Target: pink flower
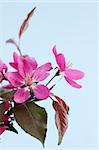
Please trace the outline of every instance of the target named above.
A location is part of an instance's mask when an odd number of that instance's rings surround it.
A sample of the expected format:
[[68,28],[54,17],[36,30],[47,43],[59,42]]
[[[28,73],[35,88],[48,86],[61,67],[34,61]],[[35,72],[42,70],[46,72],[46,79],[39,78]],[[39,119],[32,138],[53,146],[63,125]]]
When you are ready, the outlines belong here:
[[23,103],[31,97],[31,89],[36,98],[40,99],[44,99],[48,98],[49,94],[49,90],[46,86],[41,84],[36,84],[40,81],[42,81],[47,78],[52,67],[51,68],[51,63],[47,63],[37,68],[37,63],[35,59],[28,56],[22,57],[23,56],[19,56],[14,53],[14,61],[13,65],[10,63],[16,70],[16,72],[7,72],[5,75],[6,79],[11,83],[11,86],[18,89],[15,93],[14,96],[14,101],[17,103]]
[[53,52],[57,63],[60,71],[63,75],[66,81],[73,87],[77,88],[81,88],[82,86],[76,83],[74,80],[78,80],[82,78],[83,78],[84,74],[83,72],[75,69],[69,69],[66,62],[64,55],[61,53],[58,54],[56,50],[56,46],[53,47]]
[[0,84],[4,78],[4,74],[7,70],[7,68],[6,64],[1,61],[3,60],[0,60]]

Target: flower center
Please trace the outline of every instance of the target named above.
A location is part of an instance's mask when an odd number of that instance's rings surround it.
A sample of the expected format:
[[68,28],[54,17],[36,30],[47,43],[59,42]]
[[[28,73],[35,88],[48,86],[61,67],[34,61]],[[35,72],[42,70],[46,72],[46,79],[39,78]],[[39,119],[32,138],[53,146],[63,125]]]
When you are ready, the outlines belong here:
[[27,86],[31,86],[33,82],[31,77],[30,76],[26,76],[25,79],[25,85]]

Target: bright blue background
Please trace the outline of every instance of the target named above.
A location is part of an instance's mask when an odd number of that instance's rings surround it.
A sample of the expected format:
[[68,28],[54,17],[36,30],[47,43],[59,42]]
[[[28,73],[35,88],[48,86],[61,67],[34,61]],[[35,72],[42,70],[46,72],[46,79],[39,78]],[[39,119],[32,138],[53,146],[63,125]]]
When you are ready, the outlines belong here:
[[[97,3],[79,3],[75,2],[67,3],[29,3],[0,3],[0,57],[3,61],[7,62],[11,61],[13,51],[15,51],[15,47],[11,45],[6,45],[5,42],[7,39],[12,37],[18,40],[18,30],[27,13],[35,6],[37,6],[37,9],[33,17],[30,22],[29,28],[24,34],[22,38],[21,47],[24,54],[28,53],[30,56],[34,56],[38,61],[40,65],[48,61],[52,61],[54,66],[56,66],[54,58],[51,49],[56,44],[59,51],[65,53],[66,59],[73,63],[73,67],[81,70],[85,72],[85,78],[79,82],[84,86],[81,90],[75,89],[70,86],[63,80],[61,80],[53,91],[65,100],[70,106],[69,127],[64,137],[61,145],[57,147],[57,130],[54,123],[54,111],[51,105],[50,99],[39,104],[45,107],[48,113],[48,128],[47,137],[45,143],[45,149],[48,150],[66,150],[70,149],[77,150],[83,149],[90,150],[96,150],[97,140],[97,133],[98,129],[97,124]],[[36,140],[27,134],[19,127],[15,123],[15,125],[19,132],[19,135],[13,134],[15,133],[5,132],[0,138],[0,150],[20,150],[24,148],[24,150],[33,150],[31,149],[43,150],[42,146],[38,140]]]

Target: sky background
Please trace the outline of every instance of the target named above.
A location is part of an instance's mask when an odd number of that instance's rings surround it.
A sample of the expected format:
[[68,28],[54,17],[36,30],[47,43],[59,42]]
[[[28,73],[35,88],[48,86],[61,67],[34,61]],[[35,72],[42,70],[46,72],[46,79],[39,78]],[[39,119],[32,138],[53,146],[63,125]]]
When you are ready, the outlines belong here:
[[[85,77],[79,82],[83,87],[81,90],[73,88],[63,80],[57,83],[57,86],[53,90],[56,94],[63,98],[70,106],[69,119],[69,127],[64,137],[61,145],[57,147],[57,130],[55,126],[54,119],[54,111],[52,107],[50,99],[43,102],[39,102],[38,104],[46,108],[46,110],[48,113],[48,128],[47,137],[45,143],[45,150],[84,150],[97,150],[97,134],[98,130],[97,121],[98,123],[97,94],[97,62],[97,25],[97,3],[93,2],[80,2],[58,3],[58,1],[54,3],[46,2],[40,2],[36,3],[23,1],[22,3],[8,2],[4,1],[0,1],[0,58],[7,63],[12,60],[12,53],[16,50],[14,46],[10,45],[6,45],[5,42],[8,38],[13,38],[18,40],[18,31],[21,24],[28,12],[35,6],[37,6],[37,9],[35,13],[30,22],[28,30],[24,34],[22,38],[21,45],[22,52],[31,56],[35,57],[40,65],[50,60],[55,68],[56,67],[55,60],[51,50],[54,45],[56,45],[58,51],[64,53],[67,60],[73,63],[73,68],[81,70],[85,72]],[[43,150],[41,143],[39,141],[27,134],[15,123],[15,126],[19,132],[19,135],[6,131],[0,138],[0,150],[22,150],[24,147],[24,150],[32,150],[33,148],[37,150]]]

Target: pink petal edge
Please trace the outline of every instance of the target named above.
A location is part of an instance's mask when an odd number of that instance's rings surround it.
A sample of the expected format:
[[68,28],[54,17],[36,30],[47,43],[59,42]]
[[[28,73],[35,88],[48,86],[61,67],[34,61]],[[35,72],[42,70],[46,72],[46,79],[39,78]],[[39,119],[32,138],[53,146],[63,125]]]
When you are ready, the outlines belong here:
[[82,88],[82,86],[76,83],[76,82],[69,78],[64,76],[65,79],[72,87],[80,89],[78,88]]
[[60,71],[64,71],[66,67],[66,63],[64,55],[61,53],[58,54],[56,48],[56,46],[54,46],[52,50],[54,54],[58,67],[59,65]]
[[18,72],[8,72],[5,74],[5,78],[13,85],[11,86],[18,87],[20,86],[23,85],[23,79]]
[[76,80],[82,79],[84,77],[84,73],[82,71],[74,69],[68,69],[64,71],[64,74],[70,78]]
[[42,85],[36,85],[34,89],[33,88],[34,94],[35,95],[37,99],[47,99],[49,96],[50,92],[48,88],[46,86]]
[[52,67],[51,64],[52,63],[47,63],[39,67],[35,70],[33,74],[33,78],[35,81],[36,82],[42,81],[46,79],[49,75],[48,71],[50,71]]
[[28,101],[28,99],[30,96],[30,92],[24,88],[22,89],[20,89],[15,92],[14,97],[14,101],[17,103],[24,103],[27,99]]

